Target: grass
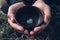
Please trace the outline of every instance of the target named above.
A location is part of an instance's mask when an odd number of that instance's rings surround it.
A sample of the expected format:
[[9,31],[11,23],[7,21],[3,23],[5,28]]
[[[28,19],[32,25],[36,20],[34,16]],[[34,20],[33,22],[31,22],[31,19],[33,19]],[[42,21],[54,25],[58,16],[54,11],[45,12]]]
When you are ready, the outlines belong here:
[[[0,40],[30,40],[29,37],[23,34],[18,33],[16,30],[13,29],[13,28],[11,28],[11,26],[8,24],[8,22],[7,22],[7,15],[5,14],[0,10]],[[55,40],[60,40],[60,36],[59,36],[60,31],[59,31],[60,28],[59,28],[60,27],[60,14],[59,14],[57,16],[56,15],[55,16],[53,15],[53,18],[54,20],[52,20],[52,22],[50,26],[51,29],[50,29],[51,30],[50,33],[52,33],[51,37],[53,37]],[[45,33],[45,31],[42,31],[43,32],[35,36],[35,38],[33,40],[50,40],[50,34],[47,33]],[[1,2],[2,0],[0,0],[0,8],[1,8]],[[58,18],[59,20],[55,19]],[[57,6],[58,9],[60,10]],[[55,36],[57,36],[56,38]],[[48,31],[49,29],[47,30]],[[58,39],[55,39],[58,38]],[[59,12],[60,13],[60,11]],[[53,25],[51,26],[51,25]],[[60,6],[59,6],[60,7]],[[54,11],[54,10],[53,11]],[[59,16],[58,16],[59,15]],[[56,21],[57,21],[57,22]],[[54,37],[55,37],[55,38]]]
[[[11,27],[8,23],[7,20],[7,15],[5,14],[1,11],[0,12],[0,40],[30,40],[29,37],[23,34],[21,36],[17,36],[20,35],[16,33],[18,32],[16,31],[12,28]],[[37,35],[34,39],[34,40],[38,40],[39,39]],[[42,35],[41,38],[43,38]],[[43,33],[43,32],[42,31],[42,33]],[[47,39],[47,38],[46,37],[46,39]]]
[[[8,23],[7,20],[7,15],[5,14],[0,10],[0,40],[30,40],[29,37],[23,34],[21,34],[16,31],[12,28],[11,27]],[[5,0],[0,0],[0,8],[2,7],[3,1],[5,4]],[[33,39],[34,40],[39,40],[38,36]],[[42,35],[41,38],[42,39],[43,39]],[[47,39],[47,38],[46,37],[46,39]]]

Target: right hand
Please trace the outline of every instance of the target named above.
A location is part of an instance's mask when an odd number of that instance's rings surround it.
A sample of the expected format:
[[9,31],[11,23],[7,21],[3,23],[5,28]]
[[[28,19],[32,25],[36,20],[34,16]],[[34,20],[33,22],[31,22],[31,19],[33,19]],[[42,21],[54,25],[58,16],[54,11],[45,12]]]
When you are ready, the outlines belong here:
[[21,26],[16,23],[14,19],[14,15],[15,11],[24,6],[26,5],[22,2],[18,2],[20,3],[16,3],[12,5],[9,7],[7,16],[8,18],[8,22],[12,28],[13,28],[21,33],[28,34],[30,34],[27,32],[29,31],[25,29]]

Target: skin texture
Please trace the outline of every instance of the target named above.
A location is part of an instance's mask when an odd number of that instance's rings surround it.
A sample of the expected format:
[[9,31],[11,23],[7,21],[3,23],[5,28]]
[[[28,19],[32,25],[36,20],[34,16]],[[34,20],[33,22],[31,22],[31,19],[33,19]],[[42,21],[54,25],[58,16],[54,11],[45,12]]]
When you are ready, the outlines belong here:
[[33,30],[29,32],[29,31],[25,29],[21,26],[14,22],[14,15],[15,11],[24,6],[26,6],[23,2],[19,2],[14,4],[9,7],[7,16],[8,18],[8,22],[11,26],[13,28],[21,33],[28,35],[30,36],[28,37],[32,37],[37,33],[46,28],[50,21],[51,16],[50,11],[50,7],[41,0],[37,0],[32,6],[38,7],[40,9],[44,12],[44,23],[40,26],[34,28],[34,30]]

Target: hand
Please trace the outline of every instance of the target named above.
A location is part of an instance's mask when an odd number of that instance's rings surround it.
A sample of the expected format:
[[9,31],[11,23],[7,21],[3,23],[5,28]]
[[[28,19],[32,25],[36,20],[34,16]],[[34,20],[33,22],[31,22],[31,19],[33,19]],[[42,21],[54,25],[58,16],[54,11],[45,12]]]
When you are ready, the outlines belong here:
[[50,11],[50,7],[42,1],[36,1],[32,6],[38,7],[39,9],[43,11],[44,15],[43,13],[44,19],[44,23],[43,24],[39,26],[34,28],[34,30],[30,31],[30,35],[33,36],[37,33],[46,28],[50,21],[51,16]]
[[15,11],[24,6],[26,5],[22,2],[18,2],[20,3],[16,3],[14,4],[9,7],[7,16],[8,18],[8,22],[11,26],[13,28],[21,33],[28,34],[28,30],[24,29],[23,27],[19,25],[15,22],[14,15]]

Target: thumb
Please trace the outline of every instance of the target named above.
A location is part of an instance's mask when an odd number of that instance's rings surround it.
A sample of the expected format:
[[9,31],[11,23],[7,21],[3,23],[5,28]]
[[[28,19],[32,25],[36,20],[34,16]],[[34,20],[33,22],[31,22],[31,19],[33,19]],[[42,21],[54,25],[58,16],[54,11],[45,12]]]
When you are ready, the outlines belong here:
[[15,20],[13,16],[11,18],[12,23],[13,22],[15,22]]
[[14,19],[13,15],[11,18],[11,21],[15,20]]
[[50,22],[50,18],[52,17],[45,15],[44,21],[45,23],[49,23]]

